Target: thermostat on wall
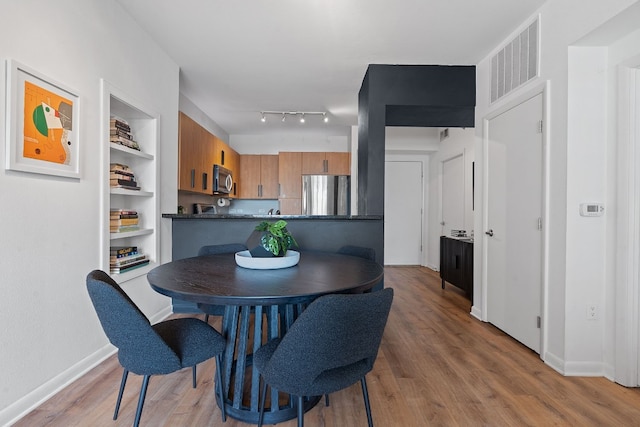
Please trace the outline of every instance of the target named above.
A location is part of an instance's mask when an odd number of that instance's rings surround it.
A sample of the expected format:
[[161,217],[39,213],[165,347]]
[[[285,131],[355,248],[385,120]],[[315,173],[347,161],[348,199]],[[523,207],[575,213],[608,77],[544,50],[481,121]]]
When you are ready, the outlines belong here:
[[587,217],[602,216],[604,211],[604,207],[602,203],[581,203],[580,206],[580,215]]

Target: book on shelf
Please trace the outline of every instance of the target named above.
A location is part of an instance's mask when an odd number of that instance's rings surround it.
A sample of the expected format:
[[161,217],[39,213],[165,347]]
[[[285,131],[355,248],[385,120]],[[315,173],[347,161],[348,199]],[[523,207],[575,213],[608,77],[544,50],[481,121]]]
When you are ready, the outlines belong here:
[[133,172],[129,166],[124,164],[118,163],[110,163],[110,172],[117,172],[126,174],[131,175],[133,175]]
[[124,259],[132,256],[139,255],[139,252],[136,250],[122,254],[110,255],[109,259],[110,261],[110,265],[115,263],[116,261],[120,259]]
[[131,133],[121,129],[115,127],[111,127],[110,130],[110,137],[117,136],[122,137],[133,140]]
[[138,247],[136,246],[110,246],[110,256],[126,256],[131,254],[135,252],[136,254],[138,251]]
[[121,226],[134,225],[138,225],[139,221],[139,218],[135,217],[137,218],[126,218],[114,219],[110,219],[110,226]]
[[123,130],[130,133],[131,129],[128,123],[123,119],[112,117],[111,116],[110,123],[110,127]]
[[119,208],[114,208],[110,209],[110,216],[123,215],[138,215],[138,213],[136,210]]
[[110,257],[110,267],[123,267],[137,262],[148,258],[146,254],[135,253],[137,254],[132,254],[125,257],[118,258],[112,259]]
[[134,174],[130,172],[116,171],[110,171],[110,179],[120,179],[135,180],[135,176]]
[[137,231],[140,229],[139,225],[135,224],[137,225],[120,225],[122,226],[115,225],[117,226],[110,225],[110,232],[113,233]]
[[124,219],[133,218],[139,218],[139,216],[137,213],[129,214],[124,213],[126,214],[115,213],[111,212],[110,215],[110,220]]
[[110,179],[110,186],[113,187],[129,187],[132,189],[140,189],[140,188],[135,180],[131,180],[123,179],[115,178],[117,179]]
[[130,264],[125,266],[117,267],[110,267],[110,273],[123,273],[137,268],[142,267],[149,264],[150,260],[149,259],[145,259]]

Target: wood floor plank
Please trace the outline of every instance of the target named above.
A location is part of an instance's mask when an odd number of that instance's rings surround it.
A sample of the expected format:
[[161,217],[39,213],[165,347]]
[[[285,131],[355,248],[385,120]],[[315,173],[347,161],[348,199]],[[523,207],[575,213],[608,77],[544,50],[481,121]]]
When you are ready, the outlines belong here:
[[[470,315],[470,303],[458,289],[449,285],[442,291],[438,273],[422,267],[385,267],[385,285],[395,288],[395,298],[374,370],[367,377],[374,422],[377,427],[470,426],[640,426],[640,389],[623,387],[604,378],[564,377],[543,363],[536,354],[492,325],[478,321]],[[130,426],[133,422],[141,379],[131,373],[117,422],[111,420],[122,370],[114,355],[17,422],[15,427],[48,426]],[[152,377],[141,421],[142,426],[216,426],[237,427],[249,425],[230,418],[223,425],[220,411],[215,402],[213,383],[216,362],[212,360],[198,366],[198,382],[196,390],[191,387],[191,371],[187,369],[165,376]],[[305,415],[305,426],[344,427],[367,425],[360,384],[330,395],[331,404],[326,408],[323,400]],[[220,331],[220,317],[212,317],[210,323]],[[295,419],[277,425],[283,427],[296,427]]]

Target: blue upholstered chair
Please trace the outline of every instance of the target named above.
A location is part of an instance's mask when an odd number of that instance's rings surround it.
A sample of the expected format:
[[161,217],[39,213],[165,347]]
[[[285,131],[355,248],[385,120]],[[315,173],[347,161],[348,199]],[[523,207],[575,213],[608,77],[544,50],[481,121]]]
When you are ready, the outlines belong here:
[[373,261],[375,261],[375,250],[371,248],[351,245],[345,245],[338,249],[337,253],[347,255],[355,256]]
[[[86,278],[87,289],[104,331],[112,344],[118,348],[118,358],[124,369],[113,419],[117,419],[119,408],[129,371],[144,376],[140,393],[134,425],[138,427],[150,376],[168,374],[186,367],[192,367],[194,389],[196,386],[196,365],[211,358],[216,357],[216,372],[219,397],[222,403],[222,380],[220,359],[225,347],[225,340],[215,329],[199,319],[191,318],[183,318],[168,320],[152,325],[131,299],[109,275],[100,270],[93,270]],[[227,420],[224,405],[221,404],[223,421]]]
[[260,403],[260,414],[258,426],[262,426],[267,385],[297,397],[298,426],[302,427],[304,422],[304,397],[325,395],[346,388],[360,380],[369,426],[373,425],[365,377],[372,369],[376,358],[393,299],[393,288],[388,288],[365,294],[339,294],[323,296],[311,303],[283,337],[270,341],[255,352],[253,361],[263,380]]
[[[239,243],[231,243],[227,244],[207,245],[200,248],[198,252],[198,256],[209,255],[234,253],[246,250],[248,249],[246,245]],[[208,323],[210,315],[222,315],[224,308],[221,306],[206,304],[198,304],[198,306],[205,314],[204,320]]]

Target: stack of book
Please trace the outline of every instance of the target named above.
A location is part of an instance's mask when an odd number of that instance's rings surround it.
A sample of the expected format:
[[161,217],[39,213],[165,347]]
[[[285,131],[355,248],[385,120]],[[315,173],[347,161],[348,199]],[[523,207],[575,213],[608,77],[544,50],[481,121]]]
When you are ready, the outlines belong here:
[[110,122],[110,142],[122,145],[136,150],[140,150],[139,144],[135,141],[131,133],[131,129],[129,125],[125,120],[118,118],[111,117]]
[[122,188],[134,190],[140,190],[134,174],[132,170],[126,165],[118,163],[110,163],[110,186],[114,188]]
[[110,246],[110,273],[123,273],[148,264],[150,260],[148,258],[146,254],[139,253],[137,246]]
[[139,230],[139,217],[138,212],[134,210],[120,209],[110,209],[110,233],[122,232],[126,232]]

